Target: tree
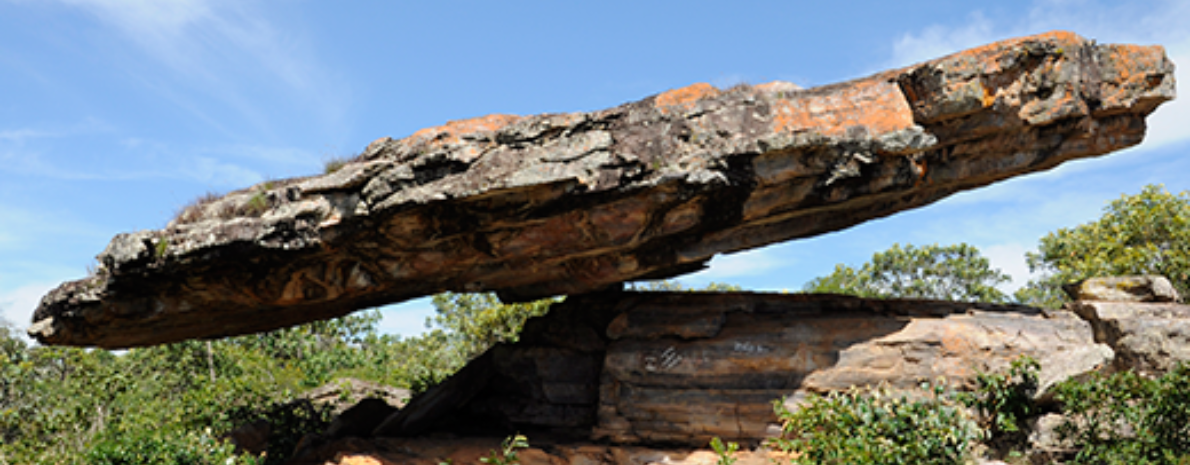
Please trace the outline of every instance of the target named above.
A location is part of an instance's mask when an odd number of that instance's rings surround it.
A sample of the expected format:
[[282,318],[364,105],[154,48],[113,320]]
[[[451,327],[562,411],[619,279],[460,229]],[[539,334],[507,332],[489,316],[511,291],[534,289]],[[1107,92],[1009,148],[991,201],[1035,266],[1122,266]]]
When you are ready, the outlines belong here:
[[888,250],[874,254],[871,260],[858,269],[839,264],[831,274],[811,280],[802,289],[807,292],[847,294],[865,297],[888,298],[922,298],[965,301],[1006,302],[1008,297],[995,287],[1009,281],[1009,276],[997,269],[991,268],[988,259],[982,256],[976,247],[963,243],[948,246],[930,245],[922,247],[895,244]]
[[1139,194],[1122,196],[1108,205],[1100,219],[1070,229],[1062,228],[1041,238],[1038,250],[1027,254],[1027,262],[1032,272],[1042,272],[1042,278],[1033,280],[1016,294],[1017,300],[1032,305],[1056,308],[1067,299],[1060,289],[1062,285],[1093,277],[1150,274],[1162,275],[1168,278],[1183,296],[1190,292],[1190,193],[1171,194],[1162,185],[1146,185]]
[[450,334],[449,339],[456,347],[461,358],[465,361],[478,355],[499,342],[515,342],[526,320],[531,317],[544,315],[552,304],[562,300],[558,298],[548,298],[526,303],[507,304],[500,302],[495,293],[457,293],[447,292],[433,296],[432,302],[438,315],[427,319],[427,327],[438,326]]

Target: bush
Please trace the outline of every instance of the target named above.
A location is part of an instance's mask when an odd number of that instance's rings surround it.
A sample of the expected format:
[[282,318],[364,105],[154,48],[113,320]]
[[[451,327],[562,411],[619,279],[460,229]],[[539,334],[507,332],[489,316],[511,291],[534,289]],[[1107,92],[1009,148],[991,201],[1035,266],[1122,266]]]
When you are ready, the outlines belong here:
[[268,449],[264,460],[259,461],[265,465],[270,465],[284,463],[307,434],[325,431],[333,419],[333,404],[316,404],[306,399],[298,399],[287,403],[268,407],[263,410],[255,406],[250,406],[234,410],[230,414],[236,424],[242,425],[264,420],[269,424]]
[[257,460],[252,457],[235,455],[232,445],[212,438],[208,431],[200,434],[192,433],[158,434],[142,433],[132,435],[104,438],[91,447],[85,455],[86,463],[93,465],[205,465],[258,464]]
[[833,392],[826,396],[811,396],[801,409],[789,411],[780,400],[775,402],[775,409],[782,424],[782,437],[771,439],[768,445],[790,455],[793,464],[958,464],[968,458],[970,446],[980,438],[976,426],[959,407],[942,395],[940,386],[930,390],[932,395],[922,400],[911,400],[902,396],[892,396],[884,389],[852,389],[845,392]]
[[1148,379],[1131,372],[1121,372],[1109,376],[1097,375],[1084,382],[1069,380],[1058,385],[1056,390],[1057,399],[1063,403],[1067,421],[1058,428],[1059,436],[1080,448],[1072,463],[1087,464],[1159,464],[1190,463],[1190,365],[1180,364],[1176,369],[1157,379]]
[[1029,420],[1039,414],[1040,410],[1032,399],[1038,388],[1039,363],[1031,357],[1025,355],[1013,361],[1007,373],[982,373],[976,376],[977,387],[974,393],[960,395],[960,401],[979,415],[979,424],[986,432],[988,445],[997,452],[1005,453],[1015,450],[1021,450],[1026,446],[1029,430]]

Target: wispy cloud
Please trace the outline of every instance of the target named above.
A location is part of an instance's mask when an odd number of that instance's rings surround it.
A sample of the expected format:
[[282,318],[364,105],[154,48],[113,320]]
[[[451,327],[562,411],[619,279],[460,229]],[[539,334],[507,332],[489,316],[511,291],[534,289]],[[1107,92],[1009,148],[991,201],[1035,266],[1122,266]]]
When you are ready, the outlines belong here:
[[774,248],[760,248],[732,254],[718,254],[711,261],[708,269],[682,278],[682,280],[697,283],[691,287],[699,287],[711,282],[724,282],[733,283],[743,278],[753,277],[767,274],[773,270],[790,264],[790,260]]
[[992,268],[1001,270],[1011,277],[1011,281],[999,287],[1001,291],[1010,294],[1026,284],[1033,276],[1027,265],[1025,254],[1034,248],[1032,246],[1019,243],[1002,243],[982,248],[981,251],[988,259]]
[[12,289],[0,290],[0,317],[8,323],[17,328],[26,329],[30,323],[34,312],[43,296],[55,287],[57,283],[49,283],[43,282],[23,285]]
[[905,66],[943,56],[957,51],[994,41],[993,24],[981,13],[977,11],[970,15],[967,23],[956,27],[937,25],[931,26],[920,32],[902,34],[894,43],[890,67]]
[[[292,147],[245,144],[182,147],[143,137],[110,137],[120,131],[100,121],[85,120],[78,123],[61,127],[36,127],[0,129],[0,172],[23,176],[75,181],[90,180],[184,179],[215,186],[240,187],[258,182],[266,176],[284,176],[316,172],[329,155],[321,156],[311,151]],[[103,162],[103,158],[74,159],[66,162],[74,153],[59,149],[64,140],[129,160],[118,166]]]
[[7,142],[22,143],[27,140],[48,137],[52,136],[52,134],[42,131],[25,128],[20,129],[8,130],[0,130],[0,141]]
[[[338,85],[320,64],[303,35],[296,31],[284,29],[269,21],[265,3],[253,1],[191,0],[158,1],[154,0],[57,0],[62,4],[89,12],[102,23],[110,27],[157,63],[172,71],[167,79],[155,72],[128,65],[126,71],[131,77],[202,120],[223,130],[230,130],[219,119],[210,117],[204,100],[216,100],[232,108],[260,130],[272,131],[271,110],[260,105],[259,92],[282,92],[290,102],[306,102],[309,107],[319,109],[314,115],[325,125],[338,126],[346,112],[346,86]],[[202,93],[205,98],[196,98],[189,92],[180,90],[179,83],[185,83]]]

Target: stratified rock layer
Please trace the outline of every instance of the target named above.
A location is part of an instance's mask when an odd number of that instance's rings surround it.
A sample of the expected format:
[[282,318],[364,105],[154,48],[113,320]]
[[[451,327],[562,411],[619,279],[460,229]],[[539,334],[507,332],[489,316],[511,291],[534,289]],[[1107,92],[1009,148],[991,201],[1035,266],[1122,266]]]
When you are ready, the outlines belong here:
[[1112,365],[1113,349],[1095,341],[1091,324],[1068,311],[1046,312],[1023,306],[799,294],[609,292],[569,298],[553,307],[547,316],[530,320],[517,344],[496,346],[442,384],[413,399],[407,407],[382,423],[373,433],[379,436],[409,436],[433,431],[542,432],[620,444],[679,444],[704,447],[712,437],[754,443],[773,434],[773,401],[789,397],[793,403],[809,394],[845,390],[853,386],[882,386],[919,396],[921,382],[944,383],[951,389],[973,389],[977,373],[1002,371],[1023,354],[1041,362],[1041,397],[1053,383]]
[[862,79],[805,90],[780,82],[721,90],[702,83],[599,112],[522,117],[494,115],[423,130],[401,140],[381,139],[371,144],[357,160],[326,176],[269,182],[188,208],[165,229],[118,235],[101,255],[97,275],[60,286],[44,298],[29,333],[43,343],[117,348],[262,331],[346,314],[358,309],[445,291],[498,291],[506,300],[585,293],[629,280],[668,277],[699,269],[714,255],[832,231],[936,201],[952,193],[1137,144],[1143,139],[1145,116],[1174,95],[1173,67],[1160,47],[1095,44],[1070,33],[1052,33],[1002,42]]

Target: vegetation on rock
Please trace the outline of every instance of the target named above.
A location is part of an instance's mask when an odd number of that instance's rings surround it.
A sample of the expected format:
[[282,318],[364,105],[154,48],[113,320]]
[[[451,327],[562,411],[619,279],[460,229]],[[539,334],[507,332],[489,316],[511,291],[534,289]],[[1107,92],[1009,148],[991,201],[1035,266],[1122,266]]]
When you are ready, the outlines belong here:
[[770,441],[769,446],[788,454],[792,464],[958,464],[968,457],[970,448],[979,438],[979,430],[958,404],[939,388],[932,389],[930,397],[917,400],[895,395],[882,388],[861,389],[853,388],[847,391],[831,393],[825,396],[811,396],[795,410],[788,409],[781,400],[775,401],[775,410],[782,424],[782,435]]
[[1078,450],[1072,464],[1190,464],[1190,365],[1180,364],[1177,368],[1153,380],[1128,371],[1107,375],[1099,374],[1084,382],[1066,381],[1058,386],[1056,398],[1063,403],[1066,420],[1057,430],[1061,438]]

